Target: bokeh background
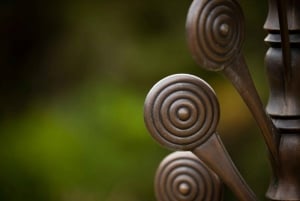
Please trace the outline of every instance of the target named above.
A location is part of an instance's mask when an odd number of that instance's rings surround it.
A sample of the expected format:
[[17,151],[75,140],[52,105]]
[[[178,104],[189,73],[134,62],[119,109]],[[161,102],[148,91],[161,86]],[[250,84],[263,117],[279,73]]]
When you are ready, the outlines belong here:
[[[159,146],[146,131],[143,120],[143,103],[148,90],[159,80],[168,75],[176,73],[191,73],[203,78],[216,90],[221,106],[221,122],[218,130],[233,159],[247,181],[262,200],[268,186],[270,171],[265,146],[255,122],[238,95],[230,84],[221,74],[203,71],[193,61],[188,51],[185,36],[185,18],[191,1],[175,0],[170,1],[164,0],[75,0],[71,1],[63,0],[3,0],[0,4],[1,41],[0,50],[0,177],[0,200],[7,201],[155,201],[153,182],[155,171],[160,161],[170,152]],[[251,0],[240,0],[246,16],[246,38],[244,50],[249,67],[264,103],[267,99],[267,86],[263,61],[266,47],[263,41],[266,34],[262,28],[267,12],[267,1]],[[232,194],[226,189],[226,200],[234,200]]]

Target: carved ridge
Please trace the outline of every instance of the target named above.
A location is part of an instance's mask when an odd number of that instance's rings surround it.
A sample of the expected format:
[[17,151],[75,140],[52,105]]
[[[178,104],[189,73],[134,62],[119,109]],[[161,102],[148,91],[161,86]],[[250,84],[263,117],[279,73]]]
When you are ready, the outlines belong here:
[[155,182],[155,190],[156,196],[158,201],[218,201],[222,200],[223,188],[222,182],[216,174],[211,170],[198,158],[192,153],[187,151],[188,152],[175,152],[167,156],[161,163],[156,173]]
[[145,103],[145,122],[147,127],[154,138],[158,140],[159,143],[166,147],[178,150],[189,150],[206,141],[215,130],[219,120],[219,105],[214,92],[208,84],[198,77],[186,74],[177,74],[164,78],[155,85],[153,87],[148,94]]
[[186,25],[188,42],[191,51],[194,58],[200,66],[209,70],[217,71],[222,70],[229,65],[232,64],[236,57],[240,52],[244,39],[244,18],[243,13],[238,3],[233,0],[214,0],[210,1],[204,0],[195,0],[190,7]]

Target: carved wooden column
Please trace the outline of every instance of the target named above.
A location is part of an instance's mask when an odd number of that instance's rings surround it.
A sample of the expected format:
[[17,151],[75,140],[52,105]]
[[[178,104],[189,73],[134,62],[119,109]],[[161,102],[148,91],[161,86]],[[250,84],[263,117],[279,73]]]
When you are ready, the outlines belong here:
[[270,88],[270,95],[267,107],[267,111],[271,116],[274,123],[280,132],[279,155],[279,164],[273,167],[274,177],[267,193],[268,197],[273,200],[300,200],[300,48],[300,1],[289,0],[280,2],[283,5],[278,5],[276,0],[269,0],[269,13],[264,27],[269,33],[265,40],[270,46],[265,59]]
[[[194,0],[189,10],[186,27],[188,44],[193,57],[199,66],[207,70],[221,72],[234,86],[251,112],[259,127],[269,153],[269,157],[273,172],[267,195],[270,200],[291,201],[300,201],[300,41],[300,0],[269,0],[269,12],[264,28],[269,32],[266,41],[270,47],[265,57],[270,89],[270,95],[266,110],[262,103],[254,85],[242,52],[242,48],[244,37],[244,16],[237,0]],[[213,201],[222,200],[220,179],[229,187],[240,201],[257,201],[256,197],[243,178],[234,164],[226,150],[217,131],[220,113],[218,100],[212,88],[203,80],[195,76],[186,74],[176,74],[165,78],[155,84],[146,97],[145,106],[145,123],[151,135],[162,145],[173,150],[189,151],[187,152],[177,152],[166,158],[157,170],[156,183],[156,192],[158,201]]]

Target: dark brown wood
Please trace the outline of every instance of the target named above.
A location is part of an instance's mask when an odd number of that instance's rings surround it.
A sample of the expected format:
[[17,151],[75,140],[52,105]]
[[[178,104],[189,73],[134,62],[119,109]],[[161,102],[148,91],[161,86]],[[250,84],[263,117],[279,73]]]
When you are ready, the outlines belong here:
[[[265,59],[270,89],[270,93],[266,111],[256,90],[241,50],[244,38],[244,18],[242,10],[236,0],[194,0],[189,10],[186,27],[188,44],[194,59],[202,68],[212,71],[221,71],[228,78],[244,100],[260,128],[270,154],[270,161],[272,166],[273,174],[266,196],[271,200],[288,201],[300,201],[300,0],[269,0],[269,11],[264,27],[269,32],[265,40],[269,46]],[[158,82],[148,93],[145,103],[145,123],[152,136],[162,145],[172,150],[188,150],[194,153],[193,157],[197,157],[224,181],[226,185],[230,188],[239,200],[246,201],[255,201],[256,197],[236,168],[216,131],[219,119],[219,103],[213,90],[206,82],[195,76],[184,74],[177,74],[165,78]],[[166,164],[173,166],[177,159],[181,160],[182,155],[175,154],[160,166],[156,179],[156,188],[159,193],[158,199],[164,201],[185,201],[183,194],[192,191],[189,185],[176,186],[174,183],[163,182],[170,176],[168,170],[176,172],[176,168],[166,168]],[[190,175],[194,171],[187,167],[185,174]],[[199,180],[200,175],[193,175],[194,182]],[[215,183],[206,189],[211,192],[215,185]],[[174,184],[179,192],[171,191]],[[217,200],[222,198],[216,197],[207,200]],[[170,193],[174,195],[165,195],[164,191]]]
[[155,180],[155,190],[157,201],[188,201],[192,200],[203,201],[218,201],[222,200],[223,194],[223,185],[219,177],[198,158],[195,155],[188,151],[179,151],[171,154],[166,157],[161,163],[156,173]]
[[269,44],[270,47],[265,58],[270,88],[270,96],[267,107],[267,111],[271,116],[276,126],[280,131],[279,156],[279,165],[273,165],[273,177],[266,196],[272,200],[300,200],[300,123],[300,48],[300,1],[286,0],[288,1],[276,0],[269,0],[269,13],[264,27],[269,33],[265,41]]
[[235,166],[231,159],[218,135],[215,131],[219,120],[219,104],[212,88],[204,81],[198,77],[186,74],[176,74],[165,78],[160,81],[151,89],[146,98],[145,105],[145,123],[152,136],[162,145],[170,149],[177,150],[187,150],[191,151],[208,165],[219,176],[241,201],[255,201],[257,200],[255,195],[244,180]]

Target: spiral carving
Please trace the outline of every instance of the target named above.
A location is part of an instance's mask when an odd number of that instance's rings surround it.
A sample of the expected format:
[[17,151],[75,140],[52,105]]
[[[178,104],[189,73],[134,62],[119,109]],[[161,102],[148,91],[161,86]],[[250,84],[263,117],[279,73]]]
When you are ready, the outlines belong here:
[[200,66],[208,70],[216,71],[223,70],[224,68],[232,63],[236,56],[240,54],[241,48],[244,38],[244,18],[242,10],[238,3],[234,0],[194,0],[190,8],[187,20],[187,34],[189,46],[194,58]]
[[146,98],[144,112],[145,122],[148,129],[152,136],[161,144],[171,149],[182,150],[191,150],[206,141],[213,133],[216,129],[219,119],[219,104],[212,88],[204,81],[198,77],[186,74],[177,74],[166,77],[153,86]]
[[165,158],[161,163],[156,173],[155,184],[155,190],[156,196],[158,201],[220,201],[222,198],[222,189],[223,185],[218,176],[212,171],[199,159],[195,155],[190,152],[174,152]]

